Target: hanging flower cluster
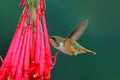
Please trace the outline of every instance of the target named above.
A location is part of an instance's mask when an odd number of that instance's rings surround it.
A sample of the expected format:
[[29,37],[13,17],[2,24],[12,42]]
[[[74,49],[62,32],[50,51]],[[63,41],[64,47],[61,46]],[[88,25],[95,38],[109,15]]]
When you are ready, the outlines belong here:
[[1,57],[0,57],[2,64],[0,68],[0,80],[50,80],[50,75],[52,67],[54,66],[56,62],[56,59],[57,53],[54,57],[54,62],[52,62],[52,59],[50,47],[48,36],[48,33],[46,25],[45,15],[44,10],[45,12],[45,5],[44,0],[21,0],[20,7],[24,7],[23,6],[25,3],[25,7],[22,13],[17,27],[11,43],[5,58],[3,61]]

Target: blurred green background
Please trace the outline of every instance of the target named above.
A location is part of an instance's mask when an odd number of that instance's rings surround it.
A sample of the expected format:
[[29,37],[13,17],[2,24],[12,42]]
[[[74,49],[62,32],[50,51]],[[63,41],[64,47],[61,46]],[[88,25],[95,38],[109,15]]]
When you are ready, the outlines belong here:
[[[80,44],[89,49],[93,50],[97,52],[96,56],[88,54],[80,55],[79,55],[73,57],[60,53],[57,59],[57,62],[52,72],[51,79],[52,80],[120,80],[120,29],[120,0],[46,0],[47,9],[46,12],[47,23],[49,32],[49,35],[58,35],[62,37],[66,37],[78,23],[84,19],[88,18],[89,22],[89,24],[86,30],[82,36],[78,41]],[[5,56],[15,30],[20,15],[22,11],[23,10],[18,7],[20,0],[1,0],[0,3],[0,55]],[[53,56],[56,51],[56,50],[52,48],[53,52]]]

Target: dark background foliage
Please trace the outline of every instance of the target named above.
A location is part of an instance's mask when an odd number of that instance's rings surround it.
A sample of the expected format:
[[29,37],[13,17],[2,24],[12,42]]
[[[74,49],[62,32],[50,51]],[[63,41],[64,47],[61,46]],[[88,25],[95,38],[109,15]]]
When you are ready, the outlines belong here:
[[[97,55],[95,56],[89,54],[79,55],[73,57],[65,55],[61,53],[59,55],[57,59],[57,63],[54,68],[52,72],[52,76],[51,79],[54,80],[120,80],[120,29],[120,1],[118,0],[46,0],[47,9],[46,10],[47,26],[48,24],[49,35],[58,35],[62,37],[66,37],[78,23],[84,19],[88,18],[89,22],[89,24],[86,30],[82,36],[78,41],[80,44],[89,49],[93,50],[97,52]],[[0,3],[0,55],[5,56],[15,30],[20,15],[22,11],[23,10],[18,8],[18,7],[20,0],[1,0]],[[53,56],[56,51],[56,50],[52,48],[53,54]]]

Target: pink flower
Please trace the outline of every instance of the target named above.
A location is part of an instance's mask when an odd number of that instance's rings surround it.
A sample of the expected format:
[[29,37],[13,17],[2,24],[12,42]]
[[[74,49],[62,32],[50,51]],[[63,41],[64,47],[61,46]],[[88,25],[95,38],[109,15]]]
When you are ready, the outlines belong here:
[[[3,61],[1,57],[0,57],[2,64],[0,68],[0,80],[50,80],[51,70],[54,65],[55,65],[56,61],[56,56],[58,55],[55,55],[54,60],[54,62],[52,62],[52,59],[50,45],[48,37],[48,33],[46,24],[45,15],[44,10],[45,12],[45,5],[44,0],[29,0],[30,1],[34,4],[32,5],[36,5],[36,6],[35,9],[30,9],[34,7],[29,4],[28,0],[23,0],[21,0],[20,7],[23,7],[23,4],[25,4],[25,1],[26,1],[26,4],[24,9],[17,27],[11,43],[5,58]],[[31,1],[36,1],[36,4],[33,2]],[[34,14],[30,13],[32,12],[36,14]],[[35,17],[35,21],[34,19]]]

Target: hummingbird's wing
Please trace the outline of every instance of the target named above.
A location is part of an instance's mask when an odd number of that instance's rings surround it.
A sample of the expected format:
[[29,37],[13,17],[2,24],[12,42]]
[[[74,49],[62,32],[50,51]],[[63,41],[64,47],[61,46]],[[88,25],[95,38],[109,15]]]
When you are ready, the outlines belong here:
[[88,22],[88,19],[86,19],[82,21],[72,32],[66,39],[69,38],[74,41],[75,41],[79,38],[80,38],[82,34],[85,30],[87,26]]
[[86,28],[87,24],[88,24],[88,20],[86,19],[84,20],[79,24],[81,25],[77,25],[79,26],[75,28],[72,32],[66,39],[64,42],[64,46],[65,46],[67,50],[71,50],[72,48],[71,47],[74,42],[80,37]]

